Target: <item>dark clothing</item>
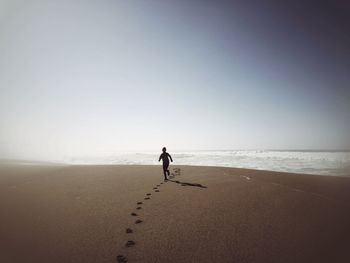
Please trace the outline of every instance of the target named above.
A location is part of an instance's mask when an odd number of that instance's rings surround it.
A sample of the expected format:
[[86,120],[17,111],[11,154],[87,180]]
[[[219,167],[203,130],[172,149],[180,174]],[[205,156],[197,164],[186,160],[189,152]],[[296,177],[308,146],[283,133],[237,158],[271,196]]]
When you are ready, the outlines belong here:
[[169,157],[171,161],[173,161],[171,156],[167,152],[163,152],[160,156],[159,158],[159,162],[162,158],[164,164],[164,162],[167,162],[169,165]]
[[159,158],[159,162],[161,159],[163,162],[163,168],[164,178],[167,179],[167,178],[166,174],[170,175],[170,173],[168,169],[169,165],[169,157],[171,161],[173,161],[171,156],[167,152],[163,152],[160,156]]
[[168,175],[168,177],[170,173],[168,169],[169,165],[169,162],[165,163],[163,163],[163,171],[165,179],[167,179],[166,176],[166,172]]

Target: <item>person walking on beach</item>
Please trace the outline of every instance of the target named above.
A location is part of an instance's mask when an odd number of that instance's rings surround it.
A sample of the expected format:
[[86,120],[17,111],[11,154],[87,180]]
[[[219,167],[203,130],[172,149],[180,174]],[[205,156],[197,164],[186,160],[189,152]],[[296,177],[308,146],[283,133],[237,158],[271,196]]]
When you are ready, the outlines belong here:
[[168,169],[169,165],[169,157],[172,163],[173,162],[172,158],[170,154],[166,152],[166,147],[163,147],[162,151],[164,152],[160,155],[159,160],[159,162],[162,158],[163,164],[163,168],[164,178],[165,182],[167,179],[168,181],[166,173],[167,174],[170,175],[170,173]]

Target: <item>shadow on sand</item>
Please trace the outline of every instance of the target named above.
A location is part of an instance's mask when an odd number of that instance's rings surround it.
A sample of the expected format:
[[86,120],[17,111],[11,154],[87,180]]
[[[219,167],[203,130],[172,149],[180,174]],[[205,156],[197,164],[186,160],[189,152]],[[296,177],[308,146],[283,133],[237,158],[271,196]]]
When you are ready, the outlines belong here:
[[203,188],[207,188],[207,187],[200,184],[194,183],[183,182],[176,180],[172,180],[168,179],[168,181],[173,182],[179,184],[181,184],[183,186],[191,186]]

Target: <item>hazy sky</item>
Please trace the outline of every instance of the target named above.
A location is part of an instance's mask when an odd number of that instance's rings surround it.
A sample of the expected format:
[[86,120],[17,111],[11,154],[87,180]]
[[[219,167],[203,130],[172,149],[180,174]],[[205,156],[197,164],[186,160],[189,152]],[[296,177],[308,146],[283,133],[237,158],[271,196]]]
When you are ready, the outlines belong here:
[[90,155],[126,151],[160,150],[165,144],[170,150],[191,149],[321,149],[350,148],[350,8],[346,1],[184,1],[140,1],[98,0],[94,1],[52,0],[0,0],[0,156],[15,156],[23,158],[59,158],[63,156]]

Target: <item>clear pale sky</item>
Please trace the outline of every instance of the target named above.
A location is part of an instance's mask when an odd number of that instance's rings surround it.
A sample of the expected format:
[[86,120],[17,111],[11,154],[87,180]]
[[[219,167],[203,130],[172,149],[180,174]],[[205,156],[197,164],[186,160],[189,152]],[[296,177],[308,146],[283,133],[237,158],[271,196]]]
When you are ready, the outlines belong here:
[[24,1],[14,0],[0,1],[0,157],[13,156],[23,158],[59,158],[63,156],[87,155],[112,152],[158,150],[165,145],[171,150],[236,149],[350,149],[350,11],[346,1],[314,1],[314,5],[303,1],[136,1],[100,0],[96,1],[40,0]]

